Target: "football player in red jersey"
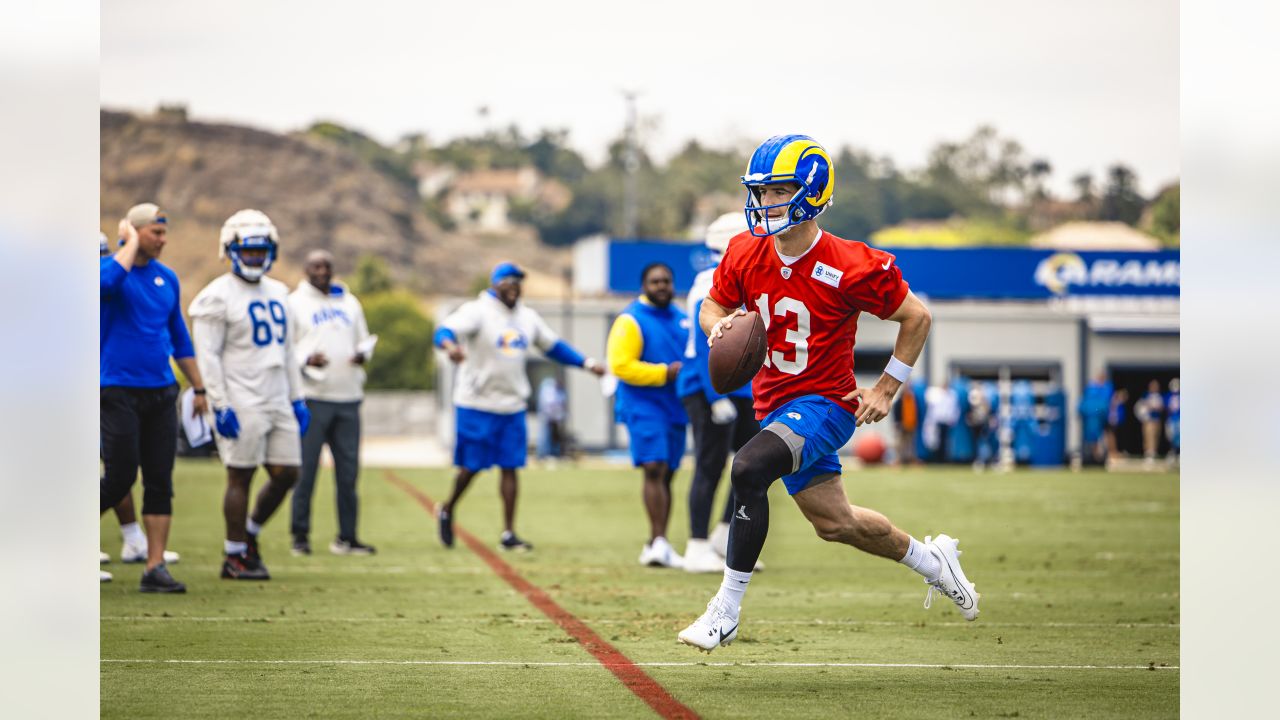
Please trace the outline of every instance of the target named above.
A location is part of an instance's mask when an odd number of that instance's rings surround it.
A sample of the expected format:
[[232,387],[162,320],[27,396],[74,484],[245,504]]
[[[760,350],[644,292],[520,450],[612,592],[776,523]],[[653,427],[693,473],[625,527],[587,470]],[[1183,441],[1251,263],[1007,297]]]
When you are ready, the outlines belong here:
[[[841,479],[837,450],[848,442],[857,425],[881,420],[890,412],[892,400],[919,356],[930,329],[931,313],[911,292],[891,254],[823,232],[815,222],[834,197],[834,180],[830,157],[815,140],[799,135],[773,136],[757,148],[742,179],[748,191],[745,209],[750,230],[733,237],[698,318],[712,345],[745,307],[758,311],[766,324],[768,349],[764,366],[753,381],[756,414],[763,430],[735,455],[731,476],[737,505],[730,526],[727,565],[721,587],[702,616],[679,634],[679,640],[709,652],[736,639],[742,599],[767,535],[769,516],[767,489],[779,477],[820,538],[903,563],[920,574],[929,586],[924,606],[928,607],[935,589],[953,600],[968,621],[977,618],[979,596],[960,568],[956,540],[943,534],[920,542],[892,524],[881,512],[849,504]],[[892,359],[875,386],[856,388],[853,371],[857,318],[864,311],[900,324]]]

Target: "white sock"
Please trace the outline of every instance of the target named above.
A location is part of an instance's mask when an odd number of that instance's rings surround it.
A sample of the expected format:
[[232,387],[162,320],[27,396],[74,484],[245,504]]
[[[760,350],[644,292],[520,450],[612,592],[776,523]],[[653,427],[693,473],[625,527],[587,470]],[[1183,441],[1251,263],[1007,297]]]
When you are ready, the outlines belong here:
[[240,542],[228,540],[224,540],[224,550],[227,555],[240,555],[247,552],[248,546],[246,542]]
[[120,529],[124,543],[146,548],[147,542],[146,537],[138,522],[134,522],[120,525]]
[[246,524],[246,531],[250,534],[255,536],[259,534],[262,528],[262,526],[249,518]]
[[723,581],[717,596],[723,600],[726,607],[730,609],[735,617],[739,612],[748,584],[753,572],[742,572],[726,567],[724,573]]
[[926,545],[917,541],[914,537],[910,537],[907,553],[899,562],[907,566],[921,575],[928,581],[932,582],[937,580],[941,570],[941,564],[937,557],[930,551]]

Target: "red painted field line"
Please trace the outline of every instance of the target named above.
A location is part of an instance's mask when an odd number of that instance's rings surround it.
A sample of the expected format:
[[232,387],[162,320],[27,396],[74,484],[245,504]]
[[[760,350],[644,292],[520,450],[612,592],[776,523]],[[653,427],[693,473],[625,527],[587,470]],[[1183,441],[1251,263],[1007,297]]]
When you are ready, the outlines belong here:
[[[699,716],[690,708],[678,701],[664,688],[626,656],[599,636],[588,626],[558,604],[544,591],[526,580],[484,543],[455,523],[453,532],[499,576],[574,639],[628,688],[663,718],[695,719]],[[429,497],[388,469],[384,474],[389,481],[411,496],[434,517],[436,513],[435,504]]]

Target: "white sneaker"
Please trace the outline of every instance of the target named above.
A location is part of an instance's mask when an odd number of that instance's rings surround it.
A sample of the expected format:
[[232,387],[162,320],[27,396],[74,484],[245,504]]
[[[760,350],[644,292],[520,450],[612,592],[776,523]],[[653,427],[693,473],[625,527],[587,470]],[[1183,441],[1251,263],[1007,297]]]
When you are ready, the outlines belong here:
[[112,573],[105,571],[100,571],[100,583],[105,583],[110,582],[114,579]]
[[[126,542],[122,545],[121,556],[121,562],[132,564],[139,563],[145,563],[147,559],[148,549],[146,543],[139,545]],[[179,553],[169,550],[165,550],[163,554],[163,559],[166,564],[175,564],[180,561],[180,557]]]
[[930,608],[933,594],[935,590],[953,601],[967,621],[974,621],[979,613],[978,604],[981,595],[976,592],[975,585],[967,580],[960,566],[958,558],[961,553],[958,549],[958,541],[942,533],[936,539],[926,536],[925,541],[926,547],[938,558],[941,568],[939,578],[932,582],[925,580],[930,586],[923,605],[926,609]]
[[100,551],[100,564],[106,564],[110,563],[111,559],[109,554],[104,552]]
[[[722,560],[727,558],[727,548],[729,528],[729,524],[720,522],[711,533],[708,541],[711,545],[712,549]],[[757,559],[752,572],[764,570],[765,566],[762,560]]]
[[643,547],[639,557],[639,563],[646,566],[657,567],[679,568],[683,566],[683,558],[677,554],[665,537],[659,537]]
[[693,573],[718,573],[724,571],[724,562],[713,550],[708,540],[702,539],[689,539],[686,546],[686,551],[683,557],[683,566],[685,571]]
[[682,643],[693,646],[705,652],[709,653],[719,646],[728,646],[736,639],[739,622],[738,614],[730,612],[721,605],[720,599],[717,595],[708,604],[706,612],[689,626],[678,634],[678,640]]
[[727,548],[729,529],[729,523],[719,522],[710,534],[708,540],[712,549],[717,555],[723,559],[727,557]]

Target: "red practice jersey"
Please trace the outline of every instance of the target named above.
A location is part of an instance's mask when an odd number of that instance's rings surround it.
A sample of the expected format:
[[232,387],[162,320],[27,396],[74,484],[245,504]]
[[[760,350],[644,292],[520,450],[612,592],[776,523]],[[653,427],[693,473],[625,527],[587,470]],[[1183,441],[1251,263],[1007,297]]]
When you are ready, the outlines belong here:
[[763,368],[752,381],[757,419],[761,419],[790,400],[806,395],[819,395],[833,400],[853,412],[857,405],[841,399],[856,388],[853,351],[859,313],[864,311],[886,319],[899,309],[909,290],[892,254],[821,231],[818,241],[797,261],[788,267],[782,262],[772,237],[758,238],[745,231],[733,238],[715,274],[709,298],[727,309],[742,306],[760,313],[766,326],[768,350]]

